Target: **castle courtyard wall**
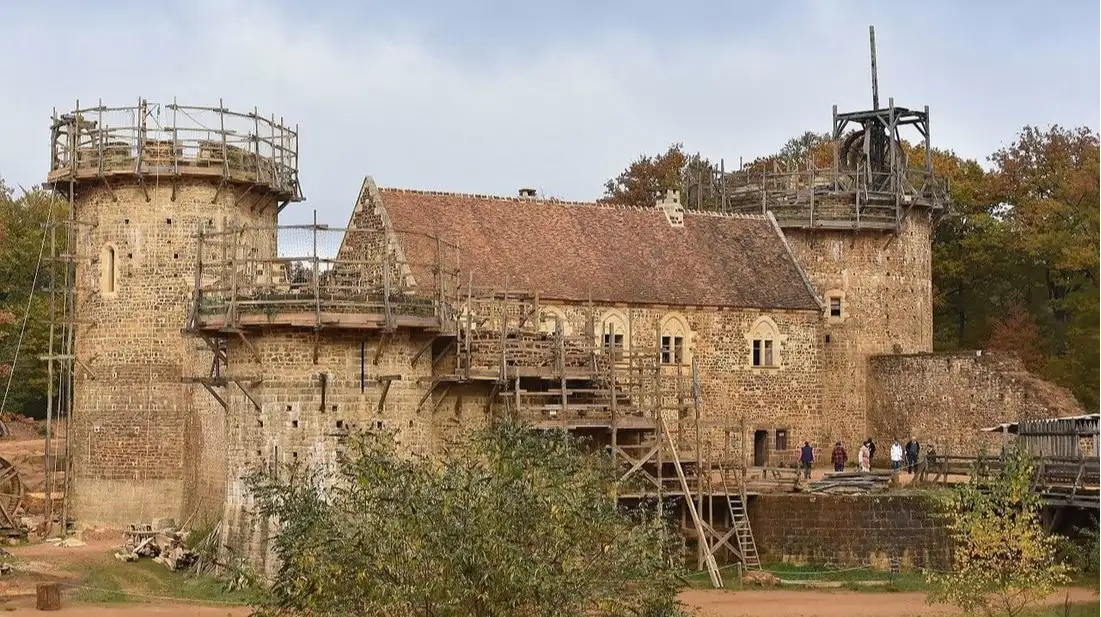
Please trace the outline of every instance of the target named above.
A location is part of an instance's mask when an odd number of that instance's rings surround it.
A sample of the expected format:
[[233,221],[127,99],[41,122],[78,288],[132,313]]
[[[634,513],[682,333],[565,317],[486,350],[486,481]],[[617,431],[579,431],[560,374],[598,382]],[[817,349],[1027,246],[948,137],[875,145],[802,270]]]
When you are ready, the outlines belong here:
[[985,433],[978,430],[1005,422],[1082,414],[1081,407],[1071,393],[1030,373],[1016,357],[998,352],[967,351],[948,353],[884,355],[869,358],[868,390],[870,431],[879,443],[887,443],[896,436],[902,443],[915,436],[927,451],[932,445],[940,455],[975,456],[983,446],[991,453],[999,452],[1003,437],[998,433]]

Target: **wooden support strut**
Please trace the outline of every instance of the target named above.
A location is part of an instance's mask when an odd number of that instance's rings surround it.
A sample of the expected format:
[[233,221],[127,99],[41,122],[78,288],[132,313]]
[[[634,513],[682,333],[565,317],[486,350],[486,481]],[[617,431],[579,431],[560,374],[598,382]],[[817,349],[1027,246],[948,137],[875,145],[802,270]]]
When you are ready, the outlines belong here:
[[261,411],[262,409],[261,405],[245,387],[241,382],[241,380],[229,380],[233,383],[237,385],[237,386],[245,396],[253,405],[257,411]]

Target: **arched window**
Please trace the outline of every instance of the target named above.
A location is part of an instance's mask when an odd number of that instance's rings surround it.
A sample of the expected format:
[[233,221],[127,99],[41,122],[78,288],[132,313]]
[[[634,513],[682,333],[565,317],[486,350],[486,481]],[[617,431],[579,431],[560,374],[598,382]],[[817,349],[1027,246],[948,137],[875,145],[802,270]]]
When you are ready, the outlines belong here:
[[601,319],[599,328],[597,332],[598,342],[603,350],[617,360],[621,359],[624,351],[629,348],[628,320],[622,312],[617,310],[612,310],[605,313]]
[[779,330],[775,323],[769,317],[762,317],[755,321],[747,336],[750,346],[750,365],[755,368],[775,368],[781,366],[780,354],[783,337],[779,334]]
[[571,334],[572,330],[571,326],[566,317],[565,313],[561,310],[555,307],[542,307],[540,310],[539,331],[546,334],[554,334],[560,322],[561,323],[562,333],[567,336]]
[[100,266],[101,270],[100,275],[100,288],[101,294],[115,294],[117,286],[117,250],[112,244],[105,245],[101,253]]
[[660,344],[660,358],[662,364],[679,365],[689,363],[689,357],[688,351],[689,331],[685,319],[680,314],[673,314],[665,317],[661,323]]

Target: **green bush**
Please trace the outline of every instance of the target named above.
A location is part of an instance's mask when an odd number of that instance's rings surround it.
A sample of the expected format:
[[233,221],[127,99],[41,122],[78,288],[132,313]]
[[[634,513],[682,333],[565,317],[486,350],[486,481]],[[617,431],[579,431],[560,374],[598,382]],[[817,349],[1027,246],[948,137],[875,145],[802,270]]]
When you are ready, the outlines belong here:
[[469,443],[433,459],[398,455],[390,436],[353,435],[335,470],[299,467],[284,470],[282,479],[257,471],[249,479],[262,516],[271,517],[280,528],[273,545],[279,564],[269,599],[258,606],[261,615],[500,616],[679,615],[675,597],[680,584],[680,568],[672,564],[677,539],[666,522],[647,509],[619,507],[611,490],[615,472],[605,458],[583,454],[573,437],[563,432],[544,434],[513,425],[478,433]]

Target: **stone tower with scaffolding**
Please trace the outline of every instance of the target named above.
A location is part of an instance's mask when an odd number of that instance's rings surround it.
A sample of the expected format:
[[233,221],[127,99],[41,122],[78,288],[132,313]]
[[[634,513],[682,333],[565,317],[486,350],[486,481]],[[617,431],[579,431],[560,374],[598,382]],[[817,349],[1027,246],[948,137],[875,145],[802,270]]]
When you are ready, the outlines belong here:
[[[121,525],[157,517],[200,518],[220,515],[225,486],[224,419],[215,399],[203,391],[217,375],[221,351],[182,334],[199,276],[195,263],[199,233],[249,225],[274,227],[277,213],[289,203],[302,200],[297,174],[297,132],[273,117],[214,108],[140,101],[129,107],[80,107],[52,118],[49,184],[69,204],[68,217],[55,239],[54,264],[61,272],[52,288],[55,328],[49,359],[50,369],[62,375],[56,411],[72,411],[67,437],[70,466],[64,485],[69,516],[90,524]],[[254,237],[249,254],[275,257],[276,239]]]
[[[812,159],[797,164],[795,169],[759,168],[733,174],[724,189],[724,208],[736,212],[772,212],[825,305],[820,345],[822,368],[822,411],[838,421],[834,435],[843,435],[851,445],[872,434],[887,439],[871,419],[867,391],[870,358],[877,355],[932,353],[931,239],[933,224],[949,201],[947,182],[933,173],[928,105],[919,110],[896,106],[892,98],[886,107],[880,107],[876,71],[874,29],[871,32],[873,106],[870,110],[840,113],[834,105],[830,144],[833,159],[827,167],[817,167]],[[917,147],[906,148],[905,137],[919,143]],[[908,160],[912,156],[922,156],[920,161]],[[904,441],[910,436],[893,435]]]

